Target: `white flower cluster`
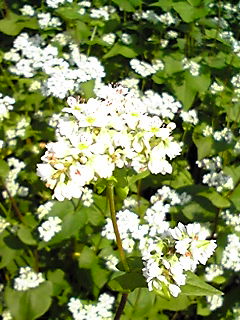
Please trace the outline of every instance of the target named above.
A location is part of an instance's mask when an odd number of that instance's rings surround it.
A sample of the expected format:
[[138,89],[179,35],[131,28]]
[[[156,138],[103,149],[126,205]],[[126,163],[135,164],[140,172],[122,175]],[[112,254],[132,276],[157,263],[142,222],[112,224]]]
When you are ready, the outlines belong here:
[[211,281],[215,278],[222,275],[223,273],[223,269],[221,265],[215,264],[211,264],[205,268],[205,279],[210,282]]
[[68,308],[69,310],[72,314],[74,320],[87,320],[91,319],[98,320],[111,320],[113,316],[113,314],[111,310],[113,306],[114,301],[114,297],[111,296],[105,293],[100,295],[97,304],[90,304],[84,303],[79,299],[75,298],[71,298],[68,304]]
[[197,76],[199,75],[200,65],[197,63],[193,61],[186,58],[185,57],[182,61],[183,67],[183,69],[188,70],[189,70],[189,71],[192,75],[193,76]]
[[204,159],[200,161],[196,161],[196,163],[200,169],[201,168],[211,171],[210,172],[203,175],[203,179],[202,180],[203,184],[206,184],[211,187],[215,187],[217,192],[221,192],[225,190],[232,190],[234,187],[234,183],[232,177],[231,177],[227,175],[221,170],[220,169],[222,166],[222,161],[220,157],[219,156],[211,159]]
[[199,122],[199,121],[196,110],[184,111],[182,110],[180,114],[180,116],[183,120],[184,122],[189,123],[195,125]]
[[30,5],[24,5],[23,7],[18,10],[23,14],[21,15],[28,16],[34,16],[35,12],[34,8]]
[[59,217],[55,216],[56,217],[50,217],[45,221],[38,227],[38,231],[40,235],[39,235],[41,239],[46,242],[50,241],[55,235],[57,233],[60,231],[61,231],[62,227],[61,225],[62,221]]
[[176,23],[176,19],[174,18],[170,12],[160,15],[158,15],[152,10],[146,10],[148,11],[143,11],[134,13],[133,17],[135,20],[139,20],[141,19],[146,20],[154,24],[161,23],[165,25],[169,26]]
[[143,274],[147,281],[149,290],[153,290],[160,293],[164,292],[167,295],[177,297],[181,291],[180,287],[186,283],[186,271],[194,271],[199,263],[205,265],[210,256],[212,255],[216,247],[215,240],[206,240],[206,237],[209,235],[206,229],[202,228],[198,223],[189,224],[185,226],[181,223],[178,223],[178,226],[173,229],[169,229],[163,233],[160,237],[154,239],[149,237],[149,242],[147,243],[144,251],[142,251],[144,264]]
[[105,261],[106,266],[109,270],[116,271],[118,271],[118,268],[117,270],[116,266],[119,262],[118,258],[116,256],[112,255],[107,255],[109,256],[104,257],[104,259],[106,262]]
[[233,307],[232,310],[233,316],[232,320],[239,320],[240,318],[240,304],[237,302],[236,302]]
[[163,92],[161,96],[157,93],[151,90],[147,90],[144,95],[142,99],[144,104],[146,105],[149,113],[152,114],[157,115],[163,118],[173,119],[175,114],[179,111],[178,110],[182,107],[180,102],[176,101],[175,101],[173,97],[167,93]]
[[9,310],[5,309],[2,313],[1,315],[2,319],[3,320],[13,320],[13,318]]
[[221,296],[217,295],[213,295],[211,296],[207,296],[206,298],[207,302],[209,305],[209,309],[212,311],[216,310],[216,309],[221,307],[223,304],[224,298]]
[[93,190],[92,190],[87,187],[82,187],[82,194],[81,199],[83,203],[83,204],[85,207],[89,207],[94,203],[93,194]]
[[[118,227],[124,250],[125,250],[130,253],[133,251],[136,241],[141,239],[147,234],[148,230],[148,226],[146,225],[140,225],[140,220],[138,216],[133,212],[127,209],[126,209],[122,211],[118,211],[116,215]],[[107,222],[102,231],[102,236],[105,237],[110,240],[114,240],[115,236],[111,219],[107,217],[106,222]]]
[[59,7],[59,5],[61,5],[65,3],[66,2],[71,3],[74,1],[72,0],[46,0],[46,3],[48,7],[53,8],[54,8],[54,9]]
[[71,96],[68,100],[69,107],[62,110],[69,115],[59,120],[57,128],[58,141],[46,144],[47,150],[42,159],[44,163],[37,165],[37,173],[50,189],[54,189],[54,197],[61,201],[73,197],[80,198],[82,191],[82,187],[101,178],[110,178],[116,168],[131,167],[138,173],[148,170],[154,174],[164,174],[172,172],[172,167],[168,160],[176,157],[181,151],[181,145],[174,140],[171,134],[176,125],[172,122],[167,124],[158,116],[149,114],[146,106],[140,97],[136,95],[134,90],[129,90],[121,86],[113,87],[109,85],[101,87],[97,92],[97,98],[91,98],[85,103],[81,103]]
[[232,233],[234,234],[229,234],[227,238],[227,246],[225,247],[222,255],[221,264],[224,268],[233,270],[235,272],[239,272],[240,270],[240,239],[237,235],[237,234]]
[[213,128],[208,125],[207,125],[203,131],[203,136],[213,136],[214,140],[219,141],[225,140],[227,143],[231,143],[233,140],[233,134],[231,130],[232,129],[224,128],[223,130],[217,131],[213,131]]
[[[118,226],[124,249],[131,254],[137,241],[139,241],[139,248],[144,251],[146,244],[149,240],[149,237],[154,237],[163,233],[169,229],[169,222],[165,221],[167,212],[169,214],[171,206],[178,205],[183,205],[191,200],[191,196],[185,193],[186,192],[180,194],[166,186],[161,187],[163,188],[157,190],[156,194],[150,199],[152,205],[146,211],[144,218],[144,223],[141,224],[138,215],[132,211],[137,209],[138,204],[136,199],[129,197],[124,200],[123,209],[125,209],[116,213]],[[103,229],[102,235],[113,241],[115,238],[111,219],[107,217],[107,222]]]
[[132,41],[132,37],[131,35],[126,33],[122,33],[121,37],[120,37],[122,42],[126,45],[127,45],[131,44],[133,40]]
[[[25,163],[21,161],[20,161],[16,158],[9,158],[8,157],[7,162],[10,168],[8,175],[5,180],[5,184],[9,192],[12,197],[16,195],[22,196],[26,196],[28,193],[28,188],[26,187],[20,186],[20,185],[16,180],[21,170],[25,167]],[[8,198],[8,193],[5,191],[3,191],[2,194],[4,198]]]
[[227,225],[232,226],[236,232],[240,232],[240,217],[239,213],[233,213],[228,209],[226,210],[221,212],[221,215],[224,220],[225,220],[226,224]]
[[53,201],[50,201],[46,202],[47,203],[41,205],[37,208],[37,212],[36,213],[38,217],[40,220],[46,216],[51,210],[54,204],[54,202]]
[[90,17],[96,19],[101,19],[101,18],[106,21],[108,21],[111,17],[111,15],[117,10],[114,7],[110,6],[103,6],[103,7],[96,9],[97,8],[92,8],[90,11]]
[[0,120],[1,122],[4,118],[8,118],[9,116],[9,111],[13,110],[13,106],[15,103],[15,99],[8,96],[3,96],[2,92],[1,94],[0,92]]
[[41,29],[54,28],[55,28],[61,25],[61,22],[59,18],[57,17],[52,17],[50,13],[48,12],[44,13],[42,12],[37,14],[38,22]]
[[52,95],[59,98],[63,98],[67,96],[69,92],[75,91],[79,90],[80,84],[92,79],[99,79],[105,76],[104,69],[96,57],[88,57],[84,54],[80,54],[78,46],[74,44],[69,45],[70,54],[65,55],[66,59],[58,57],[59,53],[57,47],[50,44],[46,46],[44,41],[38,36],[31,37],[26,33],[21,33],[14,41],[13,47],[9,52],[4,55],[5,59],[16,63],[8,69],[13,73],[26,78],[32,78],[40,71],[47,75],[47,79],[42,81],[41,90],[44,96],[48,96]]
[[0,216],[0,235],[8,226],[9,228],[10,224],[4,217]]
[[40,284],[45,281],[45,280],[42,273],[37,273],[32,270],[32,268],[28,267],[21,267],[19,271],[19,277],[15,278],[14,281],[14,289],[18,291],[26,291],[29,289],[37,287]]
[[115,41],[116,37],[117,36],[113,33],[109,33],[107,34],[106,34],[102,36],[102,40],[108,44],[109,45],[113,45]]
[[152,62],[152,64],[146,63],[148,62],[141,61],[135,58],[130,60],[130,65],[133,70],[137,73],[141,75],[142,77],[146,77],[155,73],[158,71],[163,70],[164,66],[163,62],[160,60],[159,59]]
[[219,84],[216,82],[214,82],[210,87],[210,89],[209,87],[211,93],[213,94],[217,94],[218,92],[222,92],[224,90],[224,86]]

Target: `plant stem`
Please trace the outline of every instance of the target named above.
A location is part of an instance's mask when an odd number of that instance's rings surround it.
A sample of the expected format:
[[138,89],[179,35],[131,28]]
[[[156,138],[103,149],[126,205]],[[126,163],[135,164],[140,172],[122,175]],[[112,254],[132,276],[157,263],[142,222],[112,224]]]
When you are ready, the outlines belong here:
[[[111,218],[115,235],[118,248],[120,256],[120,259],[123,265],[125,271],[128,272],[130,271],[122,245],[122,243],[117,223],[115,206],[114,195],[114,186],[113,181],[109,181],[107,187],[107,194],[109,202]],[[124,309],[127,300],[128,294],[123,292],[120,303],[117,310],[114,320],[119,320]]]
[[110,208],[111,219],[112,221],[114,231],[119,252],[120,256],[120,259],[123,265],[125,271],[128,272],[130,271],[122,245],[122,243],[120,235],[118,228],[116,216],[115,204],[114,199],[114,186],[112,181],[109,181],[107,188],[107,192]]
[[117,310],[116,314],[114,318],[114,320],[119,320],[122,313],[124,309],[125,305],[127,301],[128,294],[127,293],[123,293],[121,299],[120,303]]
[[23,221],[23,217],[17,205],[15,200],[11,195],[11,194],[5,184],[3,182],[3,187],[7,193],[8,196],[13,209],[17,216],[20,221]]

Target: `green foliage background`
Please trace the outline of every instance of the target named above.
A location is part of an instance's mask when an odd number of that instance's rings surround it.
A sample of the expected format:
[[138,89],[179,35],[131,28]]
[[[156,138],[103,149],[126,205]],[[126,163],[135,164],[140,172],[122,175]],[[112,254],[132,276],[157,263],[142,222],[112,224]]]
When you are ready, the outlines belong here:
[[[229,31],[238,42],[239,36],[238,24],[240,18],[238,12],[229,13],[224,7],[226,1],[194,0],[163,0],[157,1],[127,0],[92,0],[92,8],[99,8],[111,4],[116,10],[108,21],[91,18],[89,14],[79,15],[80,6],[78,2],[65,3],[54,9],[48,8],[44,1],[2,1],[0,27],[1,36],[0,65],[0,93],[14,98],[16,102],[8,118],[1,121],[0,137],[5,143],[1,150],[0,171],[2,191],[6,190],[5,180],[11,170],[6,162],[9,157],[16,157],[26,164],[18,177],[18,182],[30,190],[27,197],[1,197],[0,214],[12,225],[0,233],[0,272],[3,285],[0,310],[9,309],[15,320],[52,319],[72,319],[66,306],[70,296],[78,297],[86,301],[97,301],[99,294],[105,292],[113,294],[116,298],[116,307],[120,299],[118,292],[130,292],[121,320],[141,320],[194,319],[235,319],[231,309],[239,299],[239,273],[227,269],[222,277],[215,278],[209,287],[203,282],[204,268],[198,271],[199,278],[191,278],[180,296],[167,300],[147,290],[139,267],[126,274],[121,271],[113,272],[107,269],[104,260],[105,256],[116,252],[115,244],[101,236],[101,230],[109,213],[104,182],[100,181],[94,188],[94,204],[87,209],[79,200],[58,202],[54,200],[54,204],[47,216],[59,216],[63,221],[63,228],[51,241],[45,242],[40,240],[37,231],[39,223],[36,213],[38,207],[53,197],[36,174],[36,164],[40,162],[44,144],[54,140],[54,130],[48,123],[50,117],[66,106],[66,99],[43,96],[40,91],[30,92],[29,87],[34,80],[46,77],[41,71],[32,78],[21,77],[10,72],[9,67],[14,63],[4,60],[4,54],[11,49],[14,40],[22,31],[31,35],[40,34],[47,45],[56,34],[66,31],[84,54],[98,57],[106,71],[105,83],[116,82],[128,77],[138,79],[141,90],[151,89],[159,93],[167,92],[181,102],[183,110],[197,110],[199,121],[195,126],[183,121],[178,116],[174,119],[176,123],[175,138],[184,144],[181,156],[173,160],[173,174],[164,176],[136,176],[131,172],[126,172],[121,176],[117,176],[116,205],[119,210],[128,193],[135,195],[139,198],[139,213],[144,212],[149,204],[149,198],[160,186],[167,185],[180,192],[186,191],[193,197],[189,205],[172,207],[171,220],[173,227],[178,221],[207,223],[219,246],[211,262],[219,264],[228,234],[235,231],[220,218],[221,210],[230,209],[232,213],[240,210],[240,180],[239,153],[234,148],[239,139],[240,106],[238,93],[231,81],[232,77],[239,74],[240,56],[234,49],[229,37],[223,38],[220,33]],[[196,166],[195,161],[219,155],[223,158],[223,171],[233,179],[235,189],[219,192],[215,188],[202,184],[203,171]],[[45,274],[47,281],[37,287],[24,292],[15,291],[12,285],[20,267],[27,265]],[[50,12],[62,21],[61,27],[40,29],[36,17],[23,16],[19,10],[24,4],[30,4],[39,12]],[[132,70],[128,62],[133,58],[150,62],[154,59],[162,59],[165,69],[145,78]],[[151,10],[157,14],[171,13],[176,19],[175,25],[169,26],[159,22],[153,23],[146,20],[135,21],[132,14]],[[15,127],[22,117],[30,121],[24,136],[18,137],[16,145],[10,145],[5,132]],[[233,142],[217,141],[210,137],[206,137],[201,133],[209,125],[215,130],[230,129],[233,134]],[[211,312],[204,296],[218,293],[214,287],[224,293],[224,302],[222,307]],[[196,77],[183,68],[182,61],[185,57],[200,64],[200,74]],[[90,80],[79,87],[79,92],[68,93],[88,98],[92,96],[94,81]],[[177,39],[169,39],[167,47],[162,47],[160,40],[165,39],[170,29],[178,33]],[[115,43],[111,46],[101,39],[103,35],[110,32],[116,35]],[[214,80],[225,88],[217,94],[211,94],[210,87]],[[121,41],[122,32],[131,34],[133,41],[128,46]],[[64,48],[57,44],[60,57],[64,52]],[[228,22],[227,27],[222,26],[221,18]],[[41,111],[41,118],[35,115]]]

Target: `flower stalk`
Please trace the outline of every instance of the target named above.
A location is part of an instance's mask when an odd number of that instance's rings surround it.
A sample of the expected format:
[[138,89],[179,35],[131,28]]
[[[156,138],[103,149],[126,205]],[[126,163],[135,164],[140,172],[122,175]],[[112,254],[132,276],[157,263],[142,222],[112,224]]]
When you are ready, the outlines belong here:
[[107,187],[107,194],[109,202],[111,218],[115,235],[118,248],[120,256],[120,259],[123,265],[125,271],[128,272],[130,271],[122,245],[122,243],[118,227],[117,223],[115,206],[114,195],[114,186],[113,181],[109,181]]

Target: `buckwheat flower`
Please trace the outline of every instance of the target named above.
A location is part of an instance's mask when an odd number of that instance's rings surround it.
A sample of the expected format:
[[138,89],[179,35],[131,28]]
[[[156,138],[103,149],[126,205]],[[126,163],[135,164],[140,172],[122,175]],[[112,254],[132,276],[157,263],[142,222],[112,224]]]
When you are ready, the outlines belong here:
[[0,234],[8,227],[10,226],[10,223],[4,218],[0,216]]
[[54,202],[53,201],[49,201],[44,204],[40,205],[37,209],[36,213],[38,217],[40,220],[46,216],[51,210],[54,204]]
[[202,181],[203,183],[208,185],[209,186],[215,187],[218,192],[222,192],[224,189],[231,190],[234,188],[234,185],[232,177],[228,176],[221,171],[219,172],[211,172],[204,175],[203,174],[203,179]]
[[217,141],[225,140],[227,143],[231,143],[233,139],[233,134],[231,130],[227,128],[222,129],[224,130],[219,131],[215,131],[213,134],[213,138]]
[[[169,43],[169,40],[163,39],[161,39],[160,42],[160,44],[162,48],[166,48]],[[149,41],[151,40],[149,39],[148,39]]]
[[91,2],[89,1],[80,1],[78,4],[78,5],[83,7],[90,8],[91,6]]
[[152,65],[146,62],[138,60],[138,59],[135,58],[130,60],[130,65],[133,70],[134,68],[134,71],[144,77],[148,76],[155,73],[159,70],[162,70],[164,66],[160,59],[158,60],[154,63]]
[[0,121],[4,119],[9,117],[9,111],[13,110],[13,106],[15,103],[15,99],[8,96],[2,96],[4,95],[0,93]]
[[235,271],[233,272],[238,272],[240,269],[240,240],[238,236],[239,235],[232,233],[234,234],[229,234],[227,238],[227,243],[226,247],[225,247],[222,255],[221,264],[225,269],[229,269]]
[[2,312],[1,317],[2,315],[2,320],[13,320],[13,318],[9,310],[6,309]]
[[132,36],[131,35],[126,33],[122,33],[121,37],[121,41],[126,45],[127,45],[131,44],[133,40],[132,41]]
[[40,89],[41,89],[41,82],[39,80],[35,80],[30,84],[29,89],[29,91],[32,92],[36,91]]
[[109,33],[107,34],[106,34],[102,36],[102,40],[108,44],[109,45],[113,45],[114,41],[115,43],[116,35],[113,33]]
[[103,294],[99,296],[99,298],[98,302],[93,304],[87,304],[76,298],[71,297],[68,303],[68,308],[69,310],[72,314],[74,320],[85,320],[89,319],[102,320],[111,320],[113,316],[113,314],[111,310],[113,306],[114,301],[114,297],[111,296],[107,294]]
[[35,12],[35,11],[32,6],[28,5],[24,5],[23,7],[19,9],[22,14],[23,15],[30,16],[34,16]]
[[19,270],[19,277],[15,278],[14,281],[14,289],[18,291],[26,291],[29,289],[37,287],[43,282],[45,281],[45,280],[42,273],[37,273],[33,271],[30,267],[21,267]]
[[174,39],[178,37],[178,33],[175,31],[171,30],[167,32],[167,37],[170,39]]
[[116,8],[114,8],[110,6],[104,6],[98,9],[92,8],[90,11],[90,17],[96,19],[104,18],[103,19],[103,20],[108,21],[110,19],[111,13],[113,13],[115,9]]
[[232,85],[237,88],[240,88],[240,74],[236,74],[238,75],[233,76],[231,80]]
[[110,270],[113,271],[118,271],[118,268],[117,270],[116,266],[119,262],[119,260],[116,256],[112,255],[107,255],[109,256],[104,257],[106,267]]
[[83,203],[84,206],[89,207],[93,204],[94,201],[93,196],[93,191],[90,189],[86,187],[83,187],[82,190],[82,194],[81,199]]
[[222,92],[224,90],[224,86],[219,84],[216,82],[215,82],[210,86],[210,90],[212,94],[217,94],[218,92]]
[[180,114],[180,116],[183,120],[184,122],[189,123],[195,125],[199,122],[199,121],[196,110],[184,111],[182,110]]
[[5,52],[3,57],[5,60],[14,62],[18,62],[21,58],[18,52],[17,52],[18,50],[14,48],[12,48],[7,52]]
[[56,17],[52,17],[50,13],[48,12],[46,13],[38,13],[37,16],[39,25],[41,29],[51,28],[55,28],[61,25],[61,21]]
[[204,275],[206,280],[210,282],[211,281],[215,278],[222,275],[223,273],[223,267],[221,265],[215,264],[211,264],[205,268],[205,273]]
[[200,65],[197,63],[193,61],[189,60],[186,58],[185,57],[182,61],[183,67],[183,69],[189,70],[189,71],[193,76],[197,76],[199,75]]
[[[164,122],[159,116],[148,113],[148,107],[138,91],[117,85],[116,87],[108,85],[109,86],[100,86],[95,90],[97,98],[90,98],[86,103],[81,103],[76,99],[68,98],[69,107],[62,109],[68,114],[57,119],[57,142],[47,144],[47,150],[41,159],[47,166],[37,166],[37,174],[46,182],[48,187],[54,189],[54,196],[58,199],[69,199],[81,191],[81,187],[96,181],[100,178],[108,178],[113,175],[115,168],[132,167],[137,173],[148,169],[153,173],[165,173],[171,171],[170,160],[180,154],[181,145],[175,141],[171,135],[176,126],[172,121],[164,126]],[[74,183],[75,189],[70,188]]]
[[61,225],[62,221],[59,217],[49,217],[46,221],[42,223],[40,227],[38,227],[39,235],[42,240],[43,238],[43,241],[47,242],[52,239],[55,235],[57,233],[62,229]]
[[207,136],[206,137],[214,135],[213,134],[213,128],[211,126],[207,125],[203,130],[202,132],[203,136]]
[[174,17],[172,16],[170,12],[167,12],[167,13],[160,15],[159,18],[160,22],[161,22],[166,25],[168,26],[172,24],[176,23],[176,21]]
[[209,307],[210,310],[212,311],[216,310],[216,309],[221,307],[223,304],[223,300],[225,299],[221,296],[217,295],[212,295],[214,296],[208,296],[206,297],[207,301],[210,306]]
[[46,0],[46,3],[48,7],[53,8],[58,8],[59,6],[60,5],[66,3],[64,2],[72,3],[73,0]]

